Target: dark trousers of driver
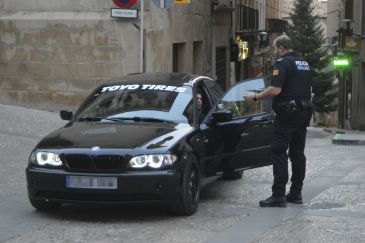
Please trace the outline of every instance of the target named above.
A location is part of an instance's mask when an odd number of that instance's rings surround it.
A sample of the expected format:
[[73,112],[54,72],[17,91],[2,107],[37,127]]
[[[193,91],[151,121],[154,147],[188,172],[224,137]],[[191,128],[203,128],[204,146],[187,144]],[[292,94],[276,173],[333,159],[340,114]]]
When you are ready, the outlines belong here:
[[292,166],[292,172],[290,193],[294,195],[302,194],[301,193],[305,176],[306,164],[306,158],[304,153],[306,137],[307,127],[308,126],[313,112],[309,109],[302,109],[292,113],[278,111],[276,115],[272,144],[271,148],[272,152],[274,181],[272,187],[273,197],[285,197],[286,185],[288,181],[288,156]]

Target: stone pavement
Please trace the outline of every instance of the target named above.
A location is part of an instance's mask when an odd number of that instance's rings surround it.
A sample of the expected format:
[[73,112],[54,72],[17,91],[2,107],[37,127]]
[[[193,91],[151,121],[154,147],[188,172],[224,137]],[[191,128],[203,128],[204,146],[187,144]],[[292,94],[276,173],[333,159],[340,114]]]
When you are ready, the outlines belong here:
[[[305,243],[330,242],[336,243],[341,242],[365,243],[365,202],[365,166],[364,162],[365,151],[360,147],[350,143],[354,141],[365,141],[365,132],[343,131],[330,133],[323,139],[316,139],[313,135],[325,129],[321,128],[308,127],[309,138],[306,147],[308,164],[307,173],[318,161],[325,160],[328,164],[311,176],[306,176],[305,185],[303,189],[304,205],[288,204],[287,208],[260,208],[243,219],[210,238],[206,243],[240,243],[244,242],[257,243],[279,242],[284,243],[301,242]],[[340,143],[334,144],[333,140],[336,134],[347,135],[342,137],[337,135],[336,139],[341,139]]]
[[25,242],[155,242],[163,243],[172,242],[240,243],[297,242],[307,243],[328,242],[348,242],[365,243],[365,162],[365,150],[360,146],[333,144],[332,139],[336,134],[357,136],[358,132],[332,129],[329,134],[322,128],[308,128],[306,151],[308,165],[303,197],[305,201],[303,205],[290,204],[285,208],[258,208],[258,201],[269,194],[272,177],[272,167],[267,167],[245,171],[243,179],[236,181],[218,181],[203,191],[199,210],[195,215],[188,217],[173,217],[164,214],[158,208],[153,210],[144,209],[134,210],[127,209],[118,211],[94,208],[65,207],[60,212],[53,214],[41,214],[33,210],[27,201],[24,169],[29,153],[37,141],[52,130],[65,124],[56,112],[42,111],[13,106],[0,105],[0,185],[0,242],[14,243]]

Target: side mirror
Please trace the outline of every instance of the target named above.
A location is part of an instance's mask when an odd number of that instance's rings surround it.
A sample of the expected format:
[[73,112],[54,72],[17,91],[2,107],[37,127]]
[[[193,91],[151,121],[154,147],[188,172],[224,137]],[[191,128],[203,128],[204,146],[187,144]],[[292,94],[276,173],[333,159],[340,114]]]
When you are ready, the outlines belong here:
[[232,120],[233,116],[233,115],[232,111],[228,110],[224,110],[220,111],[217,111],[212,113],[213,122],[218,123],[224,122],[228,122]]
[[73,115],[73,111],[61,110],[60,112],[60,116],[62,120],[66,120],[70,121],[72,119]]

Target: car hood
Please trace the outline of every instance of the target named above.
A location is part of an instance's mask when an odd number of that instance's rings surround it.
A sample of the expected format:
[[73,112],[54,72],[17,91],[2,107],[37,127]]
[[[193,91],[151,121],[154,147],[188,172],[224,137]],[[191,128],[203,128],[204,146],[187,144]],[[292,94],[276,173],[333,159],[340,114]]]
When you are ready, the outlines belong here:
[[37,147],[39,149],[46,149],[83,148],[89,148],[97,146],[101,148],[116,148],[129,149],[138,147],[143,149],[168,148],[172,146],[179,140],[192,130],[192,127],[187,124],[178,124],[143,122],[76,122],[67,124],[66,126],[53,132],[40,141]]

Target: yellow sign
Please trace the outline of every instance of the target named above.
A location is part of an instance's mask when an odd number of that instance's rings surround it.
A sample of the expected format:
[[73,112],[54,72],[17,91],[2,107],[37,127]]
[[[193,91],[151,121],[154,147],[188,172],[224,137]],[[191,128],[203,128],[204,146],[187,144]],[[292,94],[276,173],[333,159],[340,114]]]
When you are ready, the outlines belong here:
[[344,48],[345,50],[354,51],[360,51],[361,45],[361,40],[359,36],[346,36],[345,39],[345,43]]
[[239,50],[238,61],[241,61],[247,58],[248,58],[249,50],[248,46],[248,42],[247,41],[243,41],[240,36],[237,36],[236,39],[236,43],[238,46]]
[[190,0],[174,0],[174,3],[177,4],[190,4]]

